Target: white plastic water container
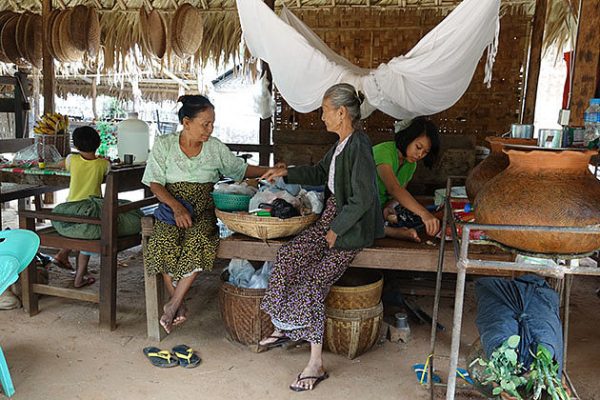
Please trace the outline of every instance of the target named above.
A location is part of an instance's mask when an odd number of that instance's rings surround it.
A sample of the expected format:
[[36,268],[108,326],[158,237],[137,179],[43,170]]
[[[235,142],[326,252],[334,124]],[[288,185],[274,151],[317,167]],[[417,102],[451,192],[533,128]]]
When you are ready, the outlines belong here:
[[149,127],[147,123],[137,118],[139,113],[133,112],[128,114],[128,118],[117,125],[117,146],[119,159],[123,162],[125,154],[133,154],[135,158],[134,163],[146,162],[149,150]]

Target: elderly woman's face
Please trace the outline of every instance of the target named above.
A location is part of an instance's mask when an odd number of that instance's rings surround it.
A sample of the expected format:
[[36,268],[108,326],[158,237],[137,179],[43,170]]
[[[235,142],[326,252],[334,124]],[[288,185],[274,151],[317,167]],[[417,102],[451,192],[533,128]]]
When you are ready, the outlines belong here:
[[198,140],[202,142],[206,142],[212,134],[214,128],[215,114],[214,109],[208,108],[203,111],[199,113],[193,118],[184,118],[183,124],[184,128],[192,138]]
[[336,108],[331,102],[329,98],[325,98],[322,103],[322,115],[321,120],[326,124],[326,129],[330,132],[335,132],[339,129],[342,124],[343,116],[343,108],[341,107]]
[[411,163],[416,162],[422,159],[427,156],[431,149],[431,141],[427,135],[423,134],[414,140],[407,146],[406,151],[406,160]]

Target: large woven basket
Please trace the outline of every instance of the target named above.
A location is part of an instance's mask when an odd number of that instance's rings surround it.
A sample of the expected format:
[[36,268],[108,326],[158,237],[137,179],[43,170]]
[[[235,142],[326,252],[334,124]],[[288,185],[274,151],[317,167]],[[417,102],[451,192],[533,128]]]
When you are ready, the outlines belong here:
[[224,281],[219,291],[219,305],[222,318],[227,332],[231,340],[247,345],[257,345],[260,340],[272,333],[274,328],[271,322],[270,316],[260,309],[260,304],[265,293],[265,289],[254,289],[240,288],[232,285]]
[[342,310],[359,309],[367,309],[375,306],[380,302],[383,288],[383,276],[379,271],[375,270],[359,268],[350,268],[344,274],[332,287],[326,300],[326,306],[330,308]]
[[296,235],[297,234],[312,224],[318,219],[318,215],[313,214],[285,219],[270,217],[260,217],[250,214],[234,213],[224,212],[220,210],[216,210],[216,215],[230,230],[256,238],[265,240]]
[[383,306],[381,302],[375,306],[367,309],[347,310],[339,310],[331,308],[326,308],[326,319],[324,341],[324,347],[333,353],[343,355],[351,359],[353,359],[371,349],[378,339],[383,317]]

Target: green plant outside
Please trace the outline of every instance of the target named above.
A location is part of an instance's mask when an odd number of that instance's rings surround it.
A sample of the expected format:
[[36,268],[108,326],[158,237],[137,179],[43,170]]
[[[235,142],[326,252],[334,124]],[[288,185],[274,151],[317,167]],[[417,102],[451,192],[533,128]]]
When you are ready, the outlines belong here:
[[109,150],[114,147],[117,143],[116,130],[115,125],[109,122],[104,121],[96,122],[96,128],[99,132],[101,143],[97,151],[98,155],[102,157],[106,157],[109,153]]

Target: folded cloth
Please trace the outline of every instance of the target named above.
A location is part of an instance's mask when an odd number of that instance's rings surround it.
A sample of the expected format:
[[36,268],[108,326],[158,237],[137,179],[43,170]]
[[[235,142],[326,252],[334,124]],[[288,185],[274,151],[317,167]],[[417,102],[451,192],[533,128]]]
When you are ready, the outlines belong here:
[[[160,203],[156,210],[154,212],[154,217],[158,220],[162,222],[166,223],[170,225],[176,225],[174,214],[172,208],[165,203]],[[188,202],[180,198],[176,198],[190,213],[193,219],[194,211],[192,205]]]

